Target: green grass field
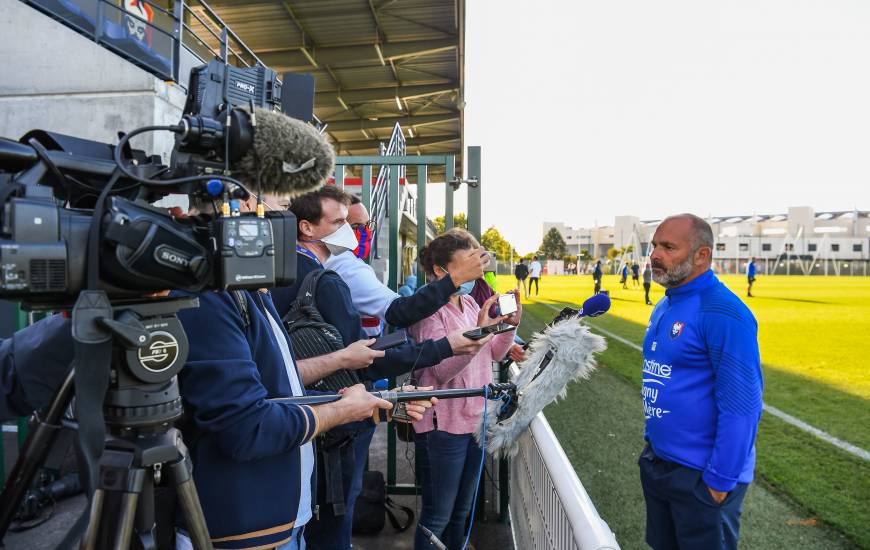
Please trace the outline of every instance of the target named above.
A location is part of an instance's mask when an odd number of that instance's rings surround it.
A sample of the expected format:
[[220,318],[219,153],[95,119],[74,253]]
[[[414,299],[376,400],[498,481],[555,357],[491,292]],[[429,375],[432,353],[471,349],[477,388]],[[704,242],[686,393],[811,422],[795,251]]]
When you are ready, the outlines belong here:
[[[765,402],[839,438],[870,450],[870,362],[862,355],[870,340],[870,278],[764,277],[757,280],[753,298],[744,298],[759,322],[759,336],[765,381]],[[850,543],[818,526],[831,525],[861,547],[870,548],[870,463],[843,452],[767,414],[762,420],[757,444],[759,480],[747,499],[743,548],[834,547]],[[642,504],[636,511],[626,506],[622,493],[633,488],[638,492],[636,466],[622,464],[619,473],[586,472],[584,466],[598,459],[584,442],[602,434],[578,429],[576,420],[589,414],[590,403],[569,398],[568,402],[549,408],[547,414],[575,465],[600,508],[616,510],[620,519],[606,518],[627,548],[642,547]],[[640,352],[613,340],[599,361],[608,372],[593,381],[623,395],[629,387],[626,402],[608,401],[609,415],[626,415],[636,421],[630,429],[624,422],[601,441],[603,446],[639,450],[643,421],[637,389],[640,385]],[[610,313],[589,323],[640,344],[651,308],[643,303],[643,289],[622,289],[615,276],[605,277],[603,288],[610,290],[613,303]],[[578,303],[592,292],[591,276],[544,277],[541,295],[528,301],[523,333],[538,328],[555,313],[552,308],[567,303]],[[740,296],[746,296],[742,276],[724,276],[723,281]],[[500,277],[499,283],[508,289],[514,285],[512,277]],[[652,298],[654,302],[664,294],[660,286],[653,285]],[[580,384],[570,393],[589,391]]]

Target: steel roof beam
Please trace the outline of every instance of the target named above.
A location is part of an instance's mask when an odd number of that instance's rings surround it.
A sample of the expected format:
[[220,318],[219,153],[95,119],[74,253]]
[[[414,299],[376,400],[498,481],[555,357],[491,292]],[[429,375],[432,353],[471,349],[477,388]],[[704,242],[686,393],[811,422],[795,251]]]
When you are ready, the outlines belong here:
[[[304,70],[312,65],[309,56],[315,60],[318,65],[326,64],[335,68],[370,65],[380,65],[380,58],[374,44],[347,46],[328,46],[312,47],[310,39],[306,39],[304,44],[299,46],[275,48],[264,48],[255,50],[256,55],[268,66],[282,70]],[[455,49],[457,46],[454,40],[430,40],[396,43],[381,43],[379,47],[386,62],[413,58]]]
[[[457,133],[443,136],[431,136],[411,138],[406,138],[406,145],[410,147],[418,147],[458,141],[460,137]],[[388,139],[381,140],[375,139],[369,140],[353,140],[341,141],[337,143],[336,149],[351,151],[357,151],[371,149],[376,149],[380,143],[387,143]]]
[[386,101],[394,101],[397,93],[401,100],[414,99],[458,90],[458,82],[449,82],[442,84],[419,85],[403,86],[398,88],[392,87],[322,91],[316,93],[316,104],[320,106],[333,105],[339,105],[338,96],[347,104],[353,104]]
[[343,120],[331,122],[325,121],[328,125],[327,129],[331,132],[358,130],[381,129],[392,128],[397,122],[404,127],[414,126],[415,127],[451,122],[459,120],[459,113],[450,113],[448,114],[426,115],[394,117],[383,117],[376,120]]

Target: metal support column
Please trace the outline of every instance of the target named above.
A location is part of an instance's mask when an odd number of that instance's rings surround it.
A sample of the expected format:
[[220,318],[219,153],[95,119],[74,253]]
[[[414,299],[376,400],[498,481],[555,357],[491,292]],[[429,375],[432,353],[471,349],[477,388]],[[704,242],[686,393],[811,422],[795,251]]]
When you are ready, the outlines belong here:
[[426,209],[426,190],[428,175],[428,167],[424,165],[417,166],[417,201],[416,205],[417,233],[417,267],[417,288],[422,287],[425,283],[425,273],[419,255],[420,250],[426,245],[426,230],[427,226]]
[[372,169],[372,165],[364,165],[362,168],[361,197],[362,203],[368,212],[371,213],[371,189]]
[[469,181],[472,182],[476,179],[478,183],[469,183],[467,187],[468,229],[475,237],[479,241],[481,237],[481,183],[480,179],[481,173],[481,146],[469,146],[467,149],[467,176]]
[[345,166],[341,165],[335,165],[335,174],[334,178],[335,184],[338,188],[344,190],[345,186]]
[[389,174],[388,203],[389,231],[388,285],[391,290],[397,291],[399,284],[399,268],[401,263],[399,243],[399,230],[402,213],[400,212],[399,195],[399,179],[400,171],[397,169],[392,169]]
[[455,177],[455,158],[452,156],[448,156],[445,165],[445,212],[444,216],[445,224],[445,230],[453,229],[454,211],[453,199],[454,197],[454,190],[450,183]]

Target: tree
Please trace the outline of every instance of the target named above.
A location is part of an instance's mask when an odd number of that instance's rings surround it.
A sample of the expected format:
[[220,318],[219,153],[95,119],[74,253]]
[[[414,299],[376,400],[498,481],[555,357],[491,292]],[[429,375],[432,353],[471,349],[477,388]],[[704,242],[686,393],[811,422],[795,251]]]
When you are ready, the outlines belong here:
[[622,249],[613,247],[613,248],[608,249],[607,254],[607,258],[612,261],[622,254]]
[[565,254],[566,248],[566,244],[559,231],[554,227],[552,227],[545,236],[539,251],[548,259],[556,260],[562,258]]
[[502,236],[495,226],[492,226],[483,233],[481,240],[481,244],[486,250],[495,252],[498,260],[505,261],[510,260],[515,251],[508,241]]
[[[468,225],[467,217],[465,213],[460,212],[460,213],[454,215],[453,219],[454,221],[453,227],[467,229]],[[445,216],[438,216],[432,220],[439,234],[445,231]]]

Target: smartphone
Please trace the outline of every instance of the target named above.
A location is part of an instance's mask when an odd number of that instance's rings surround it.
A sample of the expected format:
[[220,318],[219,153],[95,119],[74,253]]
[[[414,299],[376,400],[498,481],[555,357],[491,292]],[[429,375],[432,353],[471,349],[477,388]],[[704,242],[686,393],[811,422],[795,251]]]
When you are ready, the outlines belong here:
[[485,327],[479,327],[470,331],[464,332],[463,335],[470,339],[475,340],[481,339],[485,337],[489,334],[497,334],[515,329],[516,327],[507,323],[499,323]]
[[370,349],[381,351],[406,343],[408,339],[406,331],[401,329],[377,339],[370,347]]
[[518,308],[515,295],[514,293],[507,293],[499,296],[498,303],[499,315],[508,315],[512,314],[516,312]]
[[478,340],[486,337],[488,333],[484,332],[481,328],[477,328],[470,331],[467,331],[463,333],[464,336],[472,340]]

